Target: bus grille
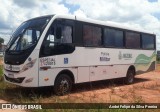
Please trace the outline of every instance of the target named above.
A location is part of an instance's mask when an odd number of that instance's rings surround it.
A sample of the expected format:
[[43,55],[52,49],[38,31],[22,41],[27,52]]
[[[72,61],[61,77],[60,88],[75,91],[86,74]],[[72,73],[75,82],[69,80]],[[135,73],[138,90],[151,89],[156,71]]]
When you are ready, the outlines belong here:
[[22,83],[25,78],[26,77],[18,78],[10,78],[8,77],[4,74],[6,80],[14,83]]
[[21,71],[12,71],[5,69],[5,71],[16,73],[19,73]]

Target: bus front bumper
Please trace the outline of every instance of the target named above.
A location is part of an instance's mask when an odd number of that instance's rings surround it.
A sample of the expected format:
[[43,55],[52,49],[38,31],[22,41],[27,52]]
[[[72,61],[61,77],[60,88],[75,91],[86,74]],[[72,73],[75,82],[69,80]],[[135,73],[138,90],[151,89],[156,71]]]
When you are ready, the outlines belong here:
[[24,87],[39,87],[38,85],[38,81],[36,80],[39,80],[35,77],[33,77],[29,75],[24,74],[26,75],[20,74],[20,76],[16,74],[9,72],[8,72],[4,70],[4,74],[3,74],[5,82],[16,85]]

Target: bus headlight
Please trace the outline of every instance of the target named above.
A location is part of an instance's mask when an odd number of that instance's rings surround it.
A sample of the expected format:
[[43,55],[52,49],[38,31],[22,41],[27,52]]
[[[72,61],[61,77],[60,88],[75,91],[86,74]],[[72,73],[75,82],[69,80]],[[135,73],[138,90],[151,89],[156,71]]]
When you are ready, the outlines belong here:
[[22,69],[22,72],[27,70],[33,67],[36,61],[36,59],[35,59],[31,61],[25,65],[24,66]]

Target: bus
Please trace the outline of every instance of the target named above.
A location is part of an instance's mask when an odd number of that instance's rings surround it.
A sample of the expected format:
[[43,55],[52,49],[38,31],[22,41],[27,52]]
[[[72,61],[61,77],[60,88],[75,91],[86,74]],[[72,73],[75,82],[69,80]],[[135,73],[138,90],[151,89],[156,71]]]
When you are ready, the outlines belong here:
[[24,87],[34,87],[53,86],[53,91],[58,95],[62,95],[66,94],[70,92],[74,84],[110,79],[121,78],[125,81],[126,84],[133,84],[135,75],[136,75],[155,70],[156,66],[156,35],[152,33],[135,29],[125,27],[115,24],[108,22],[100,21],[87,18],[83,18],[71,15],[48,15],[31,19],[24,22],[18,27],[12,35],[11,39],[8,43],[7,47],[4,54],[4,78],[6,82]]

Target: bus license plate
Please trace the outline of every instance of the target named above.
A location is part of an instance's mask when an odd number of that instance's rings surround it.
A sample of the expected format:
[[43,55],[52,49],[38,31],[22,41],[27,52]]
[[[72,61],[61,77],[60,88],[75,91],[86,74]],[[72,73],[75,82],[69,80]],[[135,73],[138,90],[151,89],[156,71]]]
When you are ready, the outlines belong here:
[[14,78],[14,74],[8,74],[8,77],[13,78]]

